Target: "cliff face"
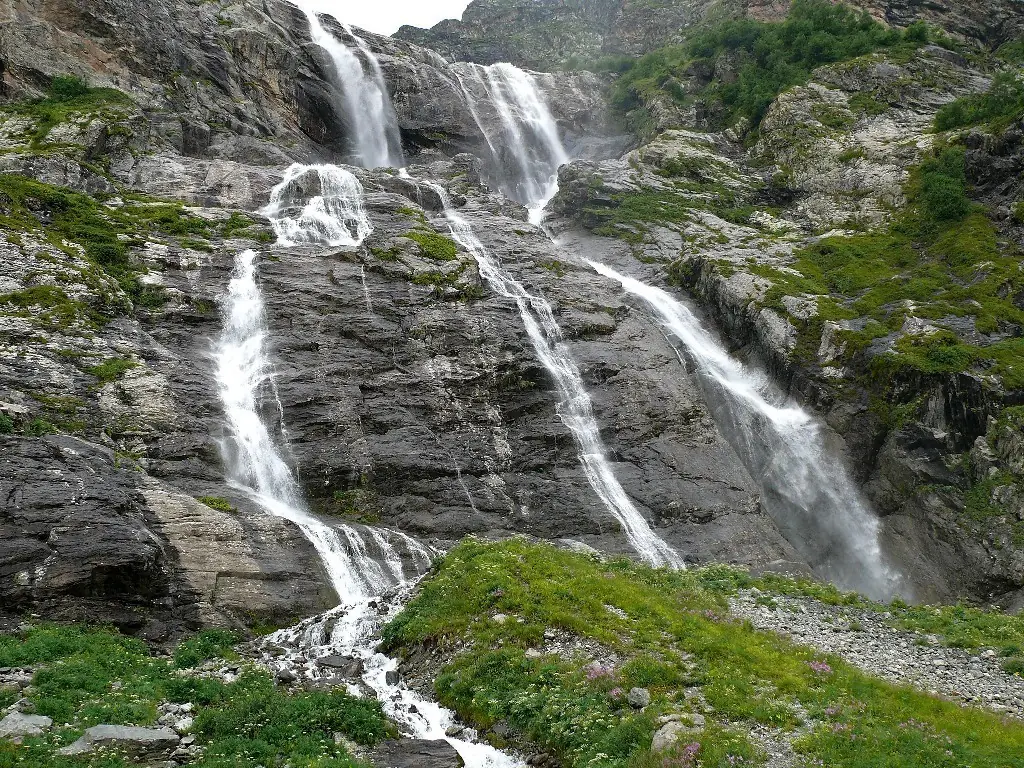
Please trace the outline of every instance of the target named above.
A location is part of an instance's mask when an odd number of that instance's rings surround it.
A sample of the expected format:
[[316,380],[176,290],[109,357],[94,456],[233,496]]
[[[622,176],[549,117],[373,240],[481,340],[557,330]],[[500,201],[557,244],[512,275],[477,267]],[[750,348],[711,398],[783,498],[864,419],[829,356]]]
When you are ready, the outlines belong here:
[[[559,68],[568,63],[586,64],[607,56],[638,57],[653,50],[685,41],[689,31],[703,22],[746,16],[761,21],[777,21],[785,17],[791,3],[781,0],[618,0],[539,2],[530,0],[473,0],[459,20],[445,20],[428,31],[404,25],[395,36],[438,51],[451,59],[488,64],[504,60],[539,70]],[[854,0],[848,4],[865,9],[877,19],[902,28],[920,19],[946,30],[959,38],[994,47],[1017,36],[1021,8],[1014,0],[993,0],[981,3],[935,2],[928,0]]]
[[[0,5],[0,48],[5,102],[0,109],[0,446],[0,496],[0,603],[7,612],[107,621],[157,637],[187,625],[281,621],[329,606],[334,599],[313,547],[295,526],[269,515],[234,485],[220,457],[225,424],[212,358],[236,253],[256,248],[276,375],[265,408],[314,511],[329,519],[399,528],[443,548],[469,533],[498,538],[515,532],[626,554],[632,551],[618,523],[596,495],[560,412],[562,394],[538,360],[513,300],[493,292],[464,248],[440,258],[419,240],[450,234],[437,193],[390,170],[358,171],[373,232],[360,247],[279,248],[262,209],[289,163],[346,161],[350,127],[331,62],[310,39],[306,19],[288,3],[118,1],[88,5],[27,0]],[[764,509],[758,485],[685,353],[644,310],[586,264],[594,258],[673,290],[683,284],[740,355],[760,359],[788,390],[825,415],[885,520],[887,546],[924,597],[1018,600],[1024,576],[1018,544],[1020,444],[1005,409],[1021,398],[976,369],[899,378],[898,412],[878,410],[847,332],[864,329],[857,317],[831,315],[812,290],[787,282],[803,250],[825,236],[882,230],[907,201],[909,179],[935,143],[931,122],[944,103],[988,88],[990,63],[933,45],[908,56],[872,54],[821,69],[775,98],[755,137],[743,124],[717,131],[702,106],[648,93],[646,134],[616,137],[608,107],[609,78],[586,72],[538,77],[559,129],[579,159],[564,167],[550,225],[563,236],[557,245],[483,181],[489,124],[497,110],[474,114],[461,81],[475,69],[450,64],[435,52],[483,62],[506,57],[535,67],[605,53],[637,54],[682,39],[693,24],[740,11],[771,19],[781,11],[773,4],[476,2],[461,23],[392,40],[367,34],[394,103],[412,178],[442,183],[495,258],[533,293],[547,297],[585,382],[617,478],[656,531],[689,560],[805,571],[809,568]],[[975,199],[993,211],[999,248],[1021,241],[1011,209],[1020,199],[1021,130],[970,135],[965,160]],[[893,3],[871,9],[901,25],[923,15],[994,46],[1013,30],[1019,7],[1008,1],[973,6]],[[92,89],[58,99],[53,86],[66,74],[85,77]],[[736,71],[724,60],[712,74],[690,71],[692,90]],[[929,332],[924,314],[876,345]],[[982,520],[963,513],[977,494],[984,496]]]

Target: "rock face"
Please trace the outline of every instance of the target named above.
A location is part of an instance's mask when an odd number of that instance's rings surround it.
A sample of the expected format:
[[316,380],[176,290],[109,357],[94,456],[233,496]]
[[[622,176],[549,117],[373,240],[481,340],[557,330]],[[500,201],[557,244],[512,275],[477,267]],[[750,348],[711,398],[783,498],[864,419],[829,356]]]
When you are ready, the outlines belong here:
[[[455,60],[489,64],[505,60],[535,69],[553,69],[568,63],[590,63],[604,56],[637,56],[685,40],[689,30],[703,22],[722,18],[747,16],[762,21],[776,21],[784,18],[791,3],[782,0],[672,0],[654,3],[643,0],[569,0],[565,2],[537,2],[533,0],[474,0],[466,9],[461,20],[446,20],[428,30],[403,25],[395,37],[438,51]],[[897,26],[906,26],[920,18],[962,37],[995,47],[1017,35],[1023,14],[1016,0],[993,0],[984,3],[930,2],[923,0],[853,0],[847,4],[862,7],[878,19]]]

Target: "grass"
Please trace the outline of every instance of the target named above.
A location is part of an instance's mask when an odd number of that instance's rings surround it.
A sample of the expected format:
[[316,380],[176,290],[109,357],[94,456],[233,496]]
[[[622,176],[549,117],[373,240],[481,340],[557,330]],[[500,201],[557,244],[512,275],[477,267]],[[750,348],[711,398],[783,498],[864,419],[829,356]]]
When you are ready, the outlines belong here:
[[[534,745],[552,753],[567,767],[665,765],[649,749],[658,714],[703,709],[709,725],[687,741],[697,746],[691,765],[759,764],[765,757],[741,736],[754,722],[781,728],[794,736],[801,722],[807,733],[796,741],[797,750],[809,764],[856,768],[864,766],[1024,766],[1024,726],[866,676],[843,662],[726,618],[725,598],[743,577],[723,567],[684,572],[654,570],[621,560],[608,563],[519,540],[490,545],[472,540],[461,543],[437,568],[420,593],[383,632],[388,650],[409,652],[422,645],[454,652],[435,682],[438,698],[472,723],[484,729],[500,721],[509,727],[514,743]],[[587,658],[568,659],[545,651],[545,632],[551,629],[572,634],[596,649],[600,661],[616,656],[621,663],[594,667]],[[624,704],[621,696],[634,685],[649,688],[652,705],[641,713]]]
[[136,308],[157,309],[166,304],[167,296],[161,287],[144,284],[140,279],[143,270],[131,258],[129,249],[159,235],[175,237],[225,237],[249,231],[253,221],[242,214],[234,214],[224,222],[212,223],[189,213],[180,204],[155,201],[135,196],[120,208],[107,208],[90,196],[12,174],[0,174],[0,227],[15,232],[42,231],[51,245],[73,255],[81,248],[91,267],[82,274],[83,281],[95,293],[88,304],[70,300],[59,287],[39,286],[0,298],[22,309],[38,307],[43,310],[42,319],[57,327],[66,327],[77,319],[96,326],[108,317],[126,312],[130,308],[105,287],[101,278],[104,273],[115,279]]
[[104,385],[118,380],[129,370],[138,367],[138,363],[132,360],[120,358],[112,358],[96,366],[90,367],[89,372],[96,377],[100,385]]
[[[970,201],[962,147],[940,147],[913,172],[907,185],[909,204],[887,231],[825,238],[796,252],[790,272],[750,264],[749,270],[774,282],[764,303],[785,313],[782,296],[818,296],[820,316],[809,322],[793,320],[808,341],[799,348],[810,358],[817,355],[822,320],[859,320],[863,329],[840,332],[839,337],[848,344],[844,364],[852,364],[868,377],[868,383],[885,384],[901,373],[948,374],[980,367],[1009,390],[1024,388],[1024,346],[1017,334],[1024,325],[1024,312],[1013,299],[1024,287],[1017,249],[1001,242],[995,226],[984,210]],[[874,339],[900,333],[908,316],[930,321],[940,329],[936,333],[900,337],[890,353],[872,357],[862,355]],[[973,347],[942,324],[952,318],[972,319],[978,334],[1009,333],[1010,337]]]
[[238,510],[233,506],[229,500],[220,497],[206,496],[198,497],[199,501],[208,507],[215,510],[228,513],[237,513]]
[[729,125],[744,117],[756,128],[776,96],[790,87],[806,83],[814,69],[821,65],[849,60],[885,48],[905,51],[915,49],[929,39],[927,28],[917,23],[902,33],[876,22],[865,12],[823,0],[794,0],[786,19],[780,23],[765,23],[746,18],[725,21],[697,33],[684,45],[660,49],[641,58],[631,65],[615,64],[623,73],[615,85],[612,102],[620,111],[627,113],[665,96],[683,105],[694,98],[680,84],[699,71],[715,72],[720,63],[727,62],[735,71],[735,78],[713,78],[698,94],[698,98],[719,108],[721,125]]
[[457,259],[457,245],[451,238],[431,231],[412,231],[403,236],[416,242],[423,257],[435,261],[452,261]]
[[56,728],[45,736],[27,739],[22,746],[0,741],[0,768],[73,768],[88,765],[98,768],[123,768],[129,764],[114,755],[81,761],[57,757],[56,749],[73,741],[86,728],[95,724],[153,725],[160,701],[193,704],[195,718],[192,733],[205,752],[194,765],[204,768],[254,768],[259,765],[289,765],[310,768],[352,768],[361,764],[334,742],[336,732],[361,745],[372,745],[395,733],[376,701],[355,698],[340,690],[289,693],[275,686],[270,674],[246,667],[237,681],[227,684],[214,679],[191,677],[179,670],[213,658],[237,658],[231,648],[238,638],[224,631],[207,631],[181,644],[172,659],[153,657],[143,643],[104,629],[53,625],[35,627],[17,635],[0,635],[0,666],[29,666],[38,668],[27,694],[37,712],[54,718]]

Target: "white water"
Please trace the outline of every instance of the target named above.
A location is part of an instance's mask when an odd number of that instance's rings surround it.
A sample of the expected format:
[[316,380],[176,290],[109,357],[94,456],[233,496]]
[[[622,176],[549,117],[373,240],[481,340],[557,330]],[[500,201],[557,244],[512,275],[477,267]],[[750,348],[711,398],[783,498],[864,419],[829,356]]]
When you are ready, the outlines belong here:
[[846,471],[827,448],[819,426],[807,412],[793,404],[774,404],[767,378],[731,357],[686,306],[664,291],[624,275],[600,263],[589,262],[597,272],[621,284],[625,290],[646,302],[656,313],[667,331],[682,343],[699,368],[702,378],[713,390],[707,398],[721,427],[762,488],[762,502],[785,536],[813,567],[843,588],[854,589],[877,598],[891,598],[899,583],[884,563],[879,542],[879,524]]
[[261,211],[269,217],[278,239],[278,244],[286,247],[303,244],[323,244],[333,247],[359,245],[373,230],[363,207],[363,187],[352,173],[338,166],[293,164],[285,171],[283,179],[271,192],[270,203]]
[[347,25],[341,25],[356,47],[358,54],[336,38],[323,27],[318,14],[311,5],[301,0],[292,0],[307,16],[312,41],[323,48],[332,60],[338,85],[344,94],[345,116],[350,126],[354,158],[357,165],[370,168],[404,165],[397,119],[378,60],[364,40]]
[[534,349],[540,361],[554,378],[560,397],[558,413],[575,438],[580,451],[580,460],[591,486],[620,524],[629,541],[643,560],[652,565],[684,569],[684,560],[665,542],[655,534],[643,516],[636,508],[618,481],[606,456],[589,395],[583,383],[582,377],[565,344],[550,305],[544,297],[532,295],[493,258],[476,236],[470,224],[453,209],[447,192],[439,185],[425,181],[441,198],[453,238],[474,256],[482,277],[500,295],[515,301]]
[[[234,486],[247,493],[272,514],[293,522],[314,546],[339,597],[340,606],[328,614],[270,636],[265,642],[292,647],[288,663],[303,665],[311,676],[320,673],[315,660],[327,655],[342,655],[365,660],[363,681],[407,735],[425,739],[446,739],[462,756],[468,768],[520,768],[523,762],[475,741],[471,731],[464,740],[447,737],[446,732],[454,723],[454,715],[396,681],[388,682],[388,673],[397,671],[397,662],[375,652],[381,626],[400,609],[413,583],[431,566],[431,554],[419,543],[401,532],[342,524],[329,525],[308,512],[297,481],[260,413],[265,401],[272,399],[272,368],[267,346],[267,329],[264,302],[257,278],[256,252],[249,250],[237,254],[235,271],[223,301],[224,327],[216,351],[216,377],[229,431],[221,446]],[[370,226],[361,213],[361,199],[358,206],[318,207],[307,232],[299,232],[299,223],[291,223],[281,229],[301,242],[331,243],[327,233],[347,232],[352,244],[358,244]],[[309,209],[286,183],[271,212],[286,218],[294,207]],[[314,169],[320,179],[345,179],[346,170],[318,165]],[[340,212],[334,221],[325,220],[331,210]],[[303,174],[289,174],[293,181]]]
[[487,142],[498,183],[504,194],[530,208],[532,223],[539,223],[543,209],[557,191],[557,171],[569,159],[560,139],[557,126],[534,76],[506,62],[485,67],[473,64],[460,65],[466,75],[456,74],[470,111]]

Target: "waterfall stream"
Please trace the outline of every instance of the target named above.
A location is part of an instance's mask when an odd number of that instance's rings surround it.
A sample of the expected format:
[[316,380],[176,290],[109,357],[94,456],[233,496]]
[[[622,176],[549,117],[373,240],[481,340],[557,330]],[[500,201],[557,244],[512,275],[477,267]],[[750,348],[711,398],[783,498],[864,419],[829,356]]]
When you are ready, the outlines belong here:
[[352,50],[324,28],[318,13],[306,0],[292,0],[306,14],[312,40],[326,52],[331,59],[337,84],[344,96],[345,116],[350,122],[355,163],[365,168],[388,167],[401,167],[404,162],[397,119],[378,60],[367,44],[348,25],[342,24],[346,34],[352,41],[357,51]]
[[[402,532],[340,523],[329,524],[308,512],[300,487],[261,413],[273,386],[264,302],[257,278],[256,252],[250,249],[237,254],[235,270],[223,301],[224,327],[216,349],[216,379],[226,418],[228,434],[221,447],[233,484],[270,513],[294,523],[314,547],[339,598],[339,606],[332,611],[266,637],[262,645],[277,647],[274,664],[300,670],[311,678],[325,675],[317,660],[335,655],[360,662],[362,683],[377,696],[384,709],[409,737],[432,740],[443,739],[459,752],[468,768],[519,768],[523,762],[476,740],[473,730],[461,731],[463,739],[447,735],[456,721],[452,713],[407,687],[399,678],[396,661],[376,652],[381,627],[400,610],[415,582],[429,567],[433,558],[424,546]],[[283,240],[278,244],[315,243],[322,245],[358,245],[372,229],[362,207],[363,188],[350,172],[334,166],[293,166],[274,190],[267,211]]]
[[515,301],[537,357],[554,379],[559,394],[558,415],[576,439],[580,454],[580,461],[591,487],[620,524],[630,543],[645,562],[655,566],[685,568],[683,558],[655,533],[619,483],[607,458],[590,397],[584,385],[581,374],[566,346],[550,305],[543,296],[530,294],[486,249],[475,234],[470,224],[454,210],[446,190],[435,182],[424,182],[440,196],[453,238],[474,257],[482,277],[495,292],[504,297]]
[[487,143],[497,183],[506,196],[528,206],[532,223],[539,223],[544,208],[557,191],[557,173],[560,166],[570,161],[559,137],[557,125],[533,76],[511,64],[501,63],[485,67],[474,64],[459,65],[465,74],[456,69],[456,76],[470,111]]
[[677,339],[696,363],[717,423],[762,489],[762,503],[783,534],[815,570],[843,588],[856,590],[880,599],[891,598],[899,581],[884,563],[879,542],[879,523],[834,453],[827,448],[820,428],[808,412],[791,403],[779,405],[782,397],[772,391],[767,377],[731,357],[688,308],[665,291],[621,274],[601,263],[589,262],[598,273],[621,284],[627,292],[638,297],[654,310],[667,332]]

